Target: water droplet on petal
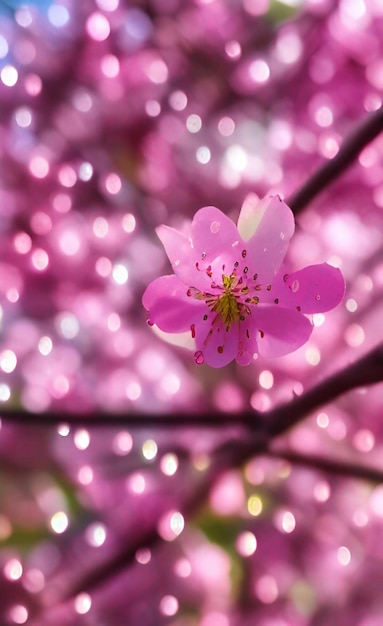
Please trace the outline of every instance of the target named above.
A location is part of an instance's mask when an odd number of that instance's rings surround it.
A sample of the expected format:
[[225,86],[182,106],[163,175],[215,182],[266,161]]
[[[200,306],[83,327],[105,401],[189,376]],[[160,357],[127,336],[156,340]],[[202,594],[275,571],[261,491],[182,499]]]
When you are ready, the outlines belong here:
[[293,293],[296,293],[298,290],[300,285],[298,280],[294,280],[291,286],[291,289]]
[[149,320],[147,320],[147,325],[151,327],[152,326],[155,324]]
[[320,296],[318,293],[316,296],[316,300],[319,301],[320,300]]
[[214,234],[218,233],[218,232],[220,228],[220,223],[216,221],[213,221],[210,226],[210,231]]
[[242,258],[246,258],[247,252],[246,250],[242,250]]
[[239,242],[237,239],[236,242],[235,240],[232,244],[232,247],[234,247],[238,246]]
[[253,358],[253,355],[247,351],[242,351],[237,354],[236,360],[238,364],[242,366],[246,366],[250,364]]
[[280,238],[282,241],[285,237],[285,235],[282,231],[280,234]]
[[204,362],[204,356],[202,351],[197,351],[194,355],[194,360],[196,364],[203,364]]
[[206,252],[202,252],[202,255],[201,256],[203,261],[206,257]]
[[178,259],[174,261],[174,265],[177,266],[180,264],[180,260]]

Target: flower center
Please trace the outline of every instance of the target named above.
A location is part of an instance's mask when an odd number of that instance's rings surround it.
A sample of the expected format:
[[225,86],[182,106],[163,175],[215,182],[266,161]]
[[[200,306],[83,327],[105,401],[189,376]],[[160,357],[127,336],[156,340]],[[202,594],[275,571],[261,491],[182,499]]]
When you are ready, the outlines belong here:
[[238,300],[238,294],[235,294],[233,283],[235,279],[235,275],[227,276],[222,276],[224,292],[220,295],[215,297],[211,300],[205,300],[211,310],[221,316],[222,319],[226,328],[229,329],[232,324],[240,319],[241,309],[244,306]]
[[[203,292],[191,286],[187,292],[187,296],[192,296],[199,300],[204,300],[210,310],[220,316],[224,324],[227,332],[233,324],[241,320],[244,320],[246,315],[251,315],[250,304],[255,305],[259,303],[259,296],[248,297],[250,289],[248,285],[244,283],[243,277],[238,278],[234,272],[230,275],[222,275],[222,284],[218,284],[212,283],[212,287],[220,289],[221,293],[214,294],[209,292]],[[253,285],[252,289],[259,291],[261,285]],[[257,276],[254,276],[255,281]]]

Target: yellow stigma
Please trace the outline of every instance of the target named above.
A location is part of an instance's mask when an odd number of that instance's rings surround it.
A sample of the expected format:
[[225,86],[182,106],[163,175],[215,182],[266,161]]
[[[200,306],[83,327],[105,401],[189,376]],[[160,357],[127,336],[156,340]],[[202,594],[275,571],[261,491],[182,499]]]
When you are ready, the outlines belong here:
[[233,323],[239,320],[240,316],[240,308],[239,303],[232,291],[232,287],[235,277],[234,275],[228,276],[223,275],[222,278],[223,282],[224,292],[217,298],[213,302],[210,306],[212,311],[220,315],[224,323],[227,331]]
[[[248,296],[250,289],[247,284],[243,285],[242,279],[238,279],[235,273],[228,275],[222,275],[222,285],[213,284],[221,290],[220,294],[205,292],[199,290],[194,287],[189,287],[186,294],[190,297],[205,301],[210,310],[215,313],[221,318],[227,331],[228,331],[233,324],[239,321],[244,321],[246,317],[252,313],[249,305],[257,305],[259,302],[259,296]],[[257,284],[252,288],[258,291],[261,287]],[[205,315],[203,319],[207,320],[209,316]]]

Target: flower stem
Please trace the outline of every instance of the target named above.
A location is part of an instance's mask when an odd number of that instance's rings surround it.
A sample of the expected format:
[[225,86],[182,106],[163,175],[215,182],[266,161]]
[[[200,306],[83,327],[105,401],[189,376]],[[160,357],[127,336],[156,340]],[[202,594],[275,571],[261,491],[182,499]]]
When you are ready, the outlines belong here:
[[309,178],[305,184],[287,199],[287,203],[293,211],[296,214],[303,210],[309,202],[329,185],[349,167],[363,149],[367,145],[383,131],[383,106],[380,109],[366,116],[362,122],[355,129],[349,136],[345,138],[339,151],[334,158],[328,161]]

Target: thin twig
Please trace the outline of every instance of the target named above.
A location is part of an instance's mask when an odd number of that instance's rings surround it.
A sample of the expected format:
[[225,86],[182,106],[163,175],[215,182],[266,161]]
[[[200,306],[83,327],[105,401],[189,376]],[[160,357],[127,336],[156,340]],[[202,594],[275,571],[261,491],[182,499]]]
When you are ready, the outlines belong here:
[[294,464],[309,467],[323,471],[332,475],[347,476],[353,477],[359,479],[363,479],[377,483],[383,482],[383,470],[358,464],[352,462],[337,460],[331,458],[327,458],[316,455],[307,455],[298,452],[286,450],[268,450],[268,456],[281,458]]
[[328,186],[350,166],[364,148],[383,131],[383,107],[367,116],[362,122],[343,142],[339,151],[334,158],[328,161],[308,179],[306,183],[290,196],[287,202],[295,214],[303,210],[311,200]]

